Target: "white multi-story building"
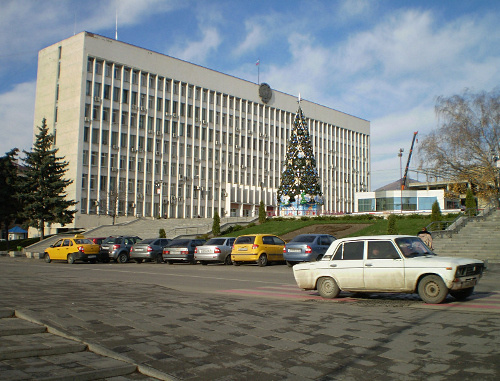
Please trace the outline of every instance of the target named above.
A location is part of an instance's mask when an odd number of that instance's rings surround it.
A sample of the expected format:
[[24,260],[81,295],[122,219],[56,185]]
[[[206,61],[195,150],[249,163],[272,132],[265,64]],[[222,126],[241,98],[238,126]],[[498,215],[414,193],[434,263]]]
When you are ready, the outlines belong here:
[[[110,222],[109,215],[115,212],[123,219],[164,216],[175,218],[212,217],[216,209],[220,216],[254,216],[262,199],[271,214],[279,207],[276,196],[289,135],[298,106],[296,97],[272,89],[266,84],[257,84],[161,54],[88,32],[83,32],[39,51],[35,112],[35,126],[39,125],[44,117],[55,138],[55,145],[69,163],[67,177],[74,181],[67,189],[68,197],[79,202],[73,227],[88,227]],[[325,201],[323,213],[354,211],[354,192],[369,189],[370,177],[369,122],[364,120],[302,99],[301,106],[307,118]]]

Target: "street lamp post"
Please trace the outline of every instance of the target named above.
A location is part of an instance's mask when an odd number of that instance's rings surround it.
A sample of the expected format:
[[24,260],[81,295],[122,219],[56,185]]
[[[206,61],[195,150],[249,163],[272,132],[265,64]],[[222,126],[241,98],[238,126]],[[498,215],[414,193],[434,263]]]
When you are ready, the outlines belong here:
[[401,213],[403,213],[403,189],[404,185],[403,183],[402,164],[402,158],[404,150],[405,149],[401,148],[399,150],[398,156],[400,159],[400,201]]

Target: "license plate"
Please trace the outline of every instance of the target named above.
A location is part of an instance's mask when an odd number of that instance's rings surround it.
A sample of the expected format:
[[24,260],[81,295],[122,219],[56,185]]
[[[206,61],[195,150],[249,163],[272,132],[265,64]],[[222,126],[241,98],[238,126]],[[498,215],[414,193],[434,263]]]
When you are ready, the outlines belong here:
[[299,249],[288,249],[288,252],[292,252],[297,253],[302,251]]
[[96,256],[94,255],[89,255],[88,258],[93,259],[91,258],[96,258]]
[[246,247],[242,247],[237,249],[239,250],[237,251],[248,251],[248,248]]
[[477,281],[475,278],[474,280],[470,280],[462,283],[463,288],[467,288],[472,287],[476,285]]

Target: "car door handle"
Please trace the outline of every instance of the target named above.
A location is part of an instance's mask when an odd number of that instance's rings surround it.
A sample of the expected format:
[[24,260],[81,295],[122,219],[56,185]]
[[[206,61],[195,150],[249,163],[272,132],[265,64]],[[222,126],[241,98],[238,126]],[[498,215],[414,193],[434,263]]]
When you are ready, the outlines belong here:
[[374,265],[370,263],[366,263],[365,266],[370,267],[372,267]]
[[337,267],[337,264],[330,264],[330,267]]

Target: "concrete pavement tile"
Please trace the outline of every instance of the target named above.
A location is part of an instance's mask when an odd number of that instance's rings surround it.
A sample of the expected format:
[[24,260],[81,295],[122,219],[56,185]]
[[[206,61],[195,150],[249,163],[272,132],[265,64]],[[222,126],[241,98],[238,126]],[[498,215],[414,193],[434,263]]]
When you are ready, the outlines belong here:
[[342,348],[337,347],[322,343],[318,343],[316,344],[309,345],[302,347],[305,349],[309,351],[323,354],[327,355],[331,355],[339,352],[343,350]]
[[281,340],[276,340],[268,341],[264,340],[263,343],[271,347],[276,349],[290,351],[302,348],[305,346],[303,344],[292,341],[287,340],[283,340],[279,339]]
[[324,375],[326,373],[310,366],[293,366],[288,369],[289,372],[298,376],[303,377],[303,379],[316,379]]
[[190,359],[199,358],[203,358],[209,356],[209,353],[191,348],[186,348],[188,347],[181,349],[179,349],[173,352],[176,356],[181,356]]
[[396,373],[402,375],[408,375],[416,373],[419,368],[422,368],[419,366],[411,363],[403,362],[397,362],[394,364],[389,366],[389,371],[392,373]]

